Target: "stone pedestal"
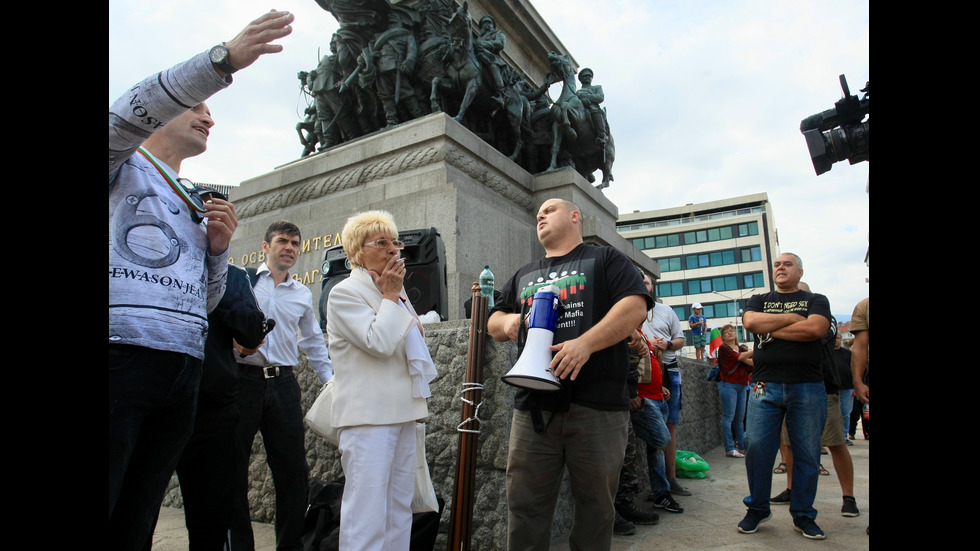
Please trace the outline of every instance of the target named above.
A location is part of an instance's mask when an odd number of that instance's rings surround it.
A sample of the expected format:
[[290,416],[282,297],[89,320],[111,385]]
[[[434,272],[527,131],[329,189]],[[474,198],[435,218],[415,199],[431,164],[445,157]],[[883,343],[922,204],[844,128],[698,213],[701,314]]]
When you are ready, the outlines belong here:
[[340,232],[349,215],[376,208],[391,212],[400,230],[436,227],[446,245],[446,257],[449,319],[464,319],[463,303],[470,297],[470,287],[487,263],[498,278],[498,287],[522,265],[544,254],[535,234],[535,215],[541,203],[552,196],[578,203],[583,213],[586,242],[618,247],[651,273],[659,274],[658,266],[614,231],[619,209],[571,168],[533,176],[445,114],[436,113],[284,165],[269,173],[243,182],[241,188],[232,193],[240,223],[231,244],[231,258],[236,265],[259,265],[262,261],[261,246],[266,228],[276,220],[287,219],[301,227],[303,250],[292,273],[313,290],[315,302],[319,300],[323,251],[340,243]]

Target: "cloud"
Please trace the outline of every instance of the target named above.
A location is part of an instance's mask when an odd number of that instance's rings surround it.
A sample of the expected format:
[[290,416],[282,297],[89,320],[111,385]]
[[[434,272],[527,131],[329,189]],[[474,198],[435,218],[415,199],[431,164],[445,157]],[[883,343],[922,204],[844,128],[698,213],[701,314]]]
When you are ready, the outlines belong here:
[[[609,120],[617,147],[614,183],[605,193],[622,210],[648,210],[765,191],[772,201],[782,249],[800,253],[807,261],[807,280],[831,296],[835,311],[846,312],[869,291],[863,257],[868,245],[869,203],[865,190],[870,164],[836,163],[831,172],[815,177],[799,127],[802,118],[830,108],[841,96],[838,75],[844,73],[854,94],[869,80],[869,1],[832,0],[632,1],[530,0],[579,63],[595,70],[595,83],[604,87]],[[315,67],[319,54],[326,53],[336,21],[312,0],[302,0],[285,7],[296,15],[293,34],[280,41],[286,50],[263,58],[235,76],[235,84],[208,101],[217,122],[206,153],[183,164],[182,173],[205,182],[237,184],[297,158],[301,150],[294,128],[302,114],[296,72]],[[198,2],[175,0],[146,3],[109,0],[109,102],[138,80],[234,36],[245,24],[269,9],[269,3],[252,0]]]

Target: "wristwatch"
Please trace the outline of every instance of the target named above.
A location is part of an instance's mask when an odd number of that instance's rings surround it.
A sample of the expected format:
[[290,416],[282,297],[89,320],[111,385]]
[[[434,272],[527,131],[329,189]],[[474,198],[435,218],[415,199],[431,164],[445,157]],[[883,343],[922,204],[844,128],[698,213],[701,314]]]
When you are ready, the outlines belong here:
[[220,44],[215,46],[210,50],[209,55],[210,60],[215,67],[225,73],[230,75],[237,71],[229,62],[229,50],[222,44]]
[[666,350],[671,350],[672,348],[672,340],[667,340]]

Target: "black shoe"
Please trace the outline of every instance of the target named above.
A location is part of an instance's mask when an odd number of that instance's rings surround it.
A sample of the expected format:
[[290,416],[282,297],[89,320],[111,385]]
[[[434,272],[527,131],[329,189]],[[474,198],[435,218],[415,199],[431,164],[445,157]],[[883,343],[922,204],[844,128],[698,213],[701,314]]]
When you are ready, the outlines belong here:
[[802,533],[805,538],[819,540],[825,539],[825,534],[817,525],[814,520],[807,517],[801,517],[794,519],[794,529]]
[[790,504],[791,494],[791,489],[786,489],[781,493],[776,496],[771,498],[770,501],[771,504],[786,505]]
[[653,500],[653,504],[655,507],[664,509],[669,512],[676,513],[683,513],[684,509],[673,498],[669,492],[661,495]]
[[638,525],[651,525],[659,523],[659,515],[658,513],[637,508],[632,502],[628,504],[617,506],[616,509],[617,514],[630,523]]
[[740,533],[751,534],[756,532],[760,524],[767,521],[772,517],[771,512],[762,512],[757,510],[749,509],[742,521],[740,521],[737,527]]
[[847,517],[856,517],[860,515],[859,511],[857,507],[855,498],[851,496],[843,496],[843,505],[841,509],[841,515]]
[[613,531],[614,535],[633,535],[636,531],[635,525],[623,518],[617,513],[615,517]]

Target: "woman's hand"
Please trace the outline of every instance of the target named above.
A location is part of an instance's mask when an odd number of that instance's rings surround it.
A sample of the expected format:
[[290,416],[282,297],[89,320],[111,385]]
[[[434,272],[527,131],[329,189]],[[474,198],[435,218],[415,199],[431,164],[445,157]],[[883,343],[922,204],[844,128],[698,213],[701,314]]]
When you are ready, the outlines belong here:
[[406,269],[404,265],[404,259],[396,256],[392,256],[387,263],[383,271],[380,275],[371,270],[369,272],[381,291],[384,297],[389,299],[397,303],[403,286],[403,282]]

